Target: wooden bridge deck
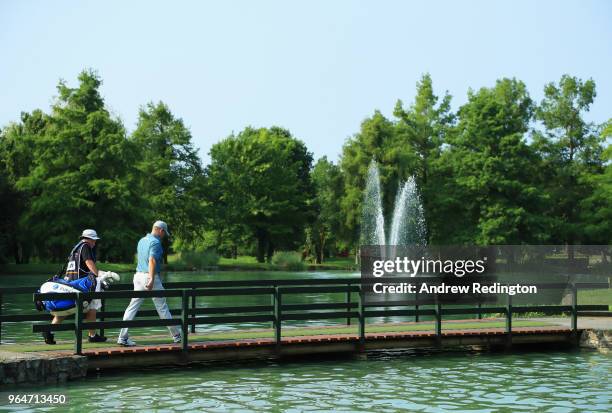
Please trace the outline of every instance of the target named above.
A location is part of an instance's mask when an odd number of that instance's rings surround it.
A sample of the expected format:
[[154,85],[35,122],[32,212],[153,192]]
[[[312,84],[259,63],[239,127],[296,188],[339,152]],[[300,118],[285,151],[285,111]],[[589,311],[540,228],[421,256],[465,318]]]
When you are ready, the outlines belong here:
[[[91,357],[110,356],[120,354],[131,354],[182,351],[181,344],[169,344],[167,345],[152,345],[128,347],[119,346],[104,348],[85,349],[82,354]],[[275,340],[271,338],[220,340],[201,342],[193,342],[188,345],[189,350],[234,349],[259,346],[276,346]],[[296,344],[323,344],[328,343],[351,342],[358,343],[359,337],[355,334],[330,334],[326,335],[302,336],[282,338],[282,346]],[[366,333],[366,342],[431,338],[436,339],[436,334],[431,331],[414,331],[410,332]],[[507,336],[503,328],[491,328],[489,329],[471,329],[446,331],[442,332],[442,338]],[[572,329],[553,326],[548,327],[526,327],[513,329],[512,337],[547,335],[554,334],[570,334]]]
[[[281,357],[286,356],[314,356],[325,353],[358,353],[369,350],[415,349],[420,348],[469,346],[500,347],[525,344],[536,345],[559,344],[577,344],[576,334],[571,329],[557,326],[548,327],[518,327],[512,331],[510,338],[502,328],[456,330],[444,331],[439,338],[433,331],[420,331],[377,333],[366,334],[365,341],[361,343],[357,334],[336,334],[309,336],[300,336],[283,338],[280,346],[271,338],[224,340],[197,342],[191,342],[188,347],[188,352],[183,352],[180,344],[154,345],[127,347],[112,347],[84,349],[83,355],[87,357],[90,369],[177,364],[200,361],[226,360]],[[69,350],[65,352],[52,352],[58,354],[70,354]]]

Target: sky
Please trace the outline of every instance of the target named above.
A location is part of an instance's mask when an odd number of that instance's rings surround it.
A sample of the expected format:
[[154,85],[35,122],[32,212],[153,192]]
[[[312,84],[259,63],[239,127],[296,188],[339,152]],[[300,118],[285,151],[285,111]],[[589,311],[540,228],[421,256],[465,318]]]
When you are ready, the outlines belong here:
[[466,101],[468,88],[492,87],[500,77],[515,77],[525,82],[533,99],[541,101],[544,85],[568,74],[597,82],[597,97],[586,118],[598,124],[612,118],[612,1],[262,1],[62,1],[0,0],[0,126],[18,120],[21,112],[39,108],[49,112],[60,78],[76,87],[78,73],[87,67],[96,70],[103,80],[101,92],[112,113],[123,121],[129,131],[135,130],[139,108],[148,102],[163,101],[190,129],[205,164],[209,162],[208,152],[213,144],[247,126],[261,127],[282,126],[305,143],[314,156],[338,161],[345,140],[357,133],[363,120],[378,110],[390,118],[397,98],[408,105],[413,101],[416,83],[424,73],[431,73],[436,94],[451,93],[455,110]]

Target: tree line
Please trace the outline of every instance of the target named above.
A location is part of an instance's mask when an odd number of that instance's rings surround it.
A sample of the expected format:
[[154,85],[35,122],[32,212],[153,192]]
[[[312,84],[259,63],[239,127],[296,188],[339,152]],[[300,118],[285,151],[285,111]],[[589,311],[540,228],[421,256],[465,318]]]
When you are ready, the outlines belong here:
[[609,139],[612,135],[612,120],[596,126],[583,118],[596,96],[595,81],[566,76],[545,86],[542,102],[533,102],[523,81],[503,78],[493,86],[468,91],[468,101],[454,113],[450,95],[435,96],[431,77],[426,74],[417,82],[415,99],[409,106],[398,100],[391,120],[378,111],[363,121],[357,133],[345,141],[339,162],[334,163],[323,157],[315,161],[303,142],[281,127],[247,128],[216,143],[210,150],[210,165],[203,166],[188,128],[163,102],[146,104],[140,109],[136,129],[129,134],[120,119],[110,113],[100,94],[101,78],[89,69],[79,75],[77,88],[60,81],[57,96],[48,114],[40,110],[22,113],[20,119],[0,129],[0,260],[24,263],[32,259],[60,261],[83,228],[93,227],[103,236],[99,259],[110,261],[132,261],[135,242],[156,218],[169,221],[174,233],[171,247],[176,251],[216,251],[226,256],[255,255],[260,262],[269,261],[276,250],[297,250],[319,262],[334,254],[352,252],[358,249],[362,196],[369,164],[373,158],[380,167],[384,211],[390,214],[399,183],[413,175],[421,192],[430,244],[610,244],[612,229],[612,166]]

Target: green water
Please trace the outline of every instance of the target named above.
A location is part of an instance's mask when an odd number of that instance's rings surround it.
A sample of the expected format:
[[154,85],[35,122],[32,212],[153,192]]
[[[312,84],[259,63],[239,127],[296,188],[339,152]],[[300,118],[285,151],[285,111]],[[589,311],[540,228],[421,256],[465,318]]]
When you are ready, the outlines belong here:
[[[562,412],[587,411],[612,411],[612,355],[581,351],[576,352],[520,353],[510,354],[449,352],[441,353],[404,353],[394,352],[371,354],[364,360],[330,358],[316,361],[266,362],[243,364],[219,364],[144,370],[119,373],[104,372],[67,385],[26,388],[29,392],[59,393],[68,395],[69,404],[49,411],[87,412],[92,411],[169,411],[236,412],[258,411],[267,412],[296,412],[303,411],[322,412],[345,411],[356,412],[439,411],[462,412],[527,411]],[[12,405],[11,410],[21,410]]]

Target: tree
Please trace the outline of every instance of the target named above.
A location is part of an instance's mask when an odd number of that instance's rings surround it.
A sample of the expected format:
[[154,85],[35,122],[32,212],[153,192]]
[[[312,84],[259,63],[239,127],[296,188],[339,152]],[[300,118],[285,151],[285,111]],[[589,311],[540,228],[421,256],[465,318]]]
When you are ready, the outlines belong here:
[[[100,79],[93,71],[83,71],[79,76],[79,87],[70,89],[62,80],[58,87],[59,96],[48,116],[33,115],[24,121],[22,132],[15,132],[17,146],[26,142],[18,142],[21,136],[30,144],[31,158],[27,159],[20,150],[15,150],[14,166],[17,171],[15,187],[29,199],[20,219],[20,226],[27,229],[37,236],[30,238],[40,257],[60,260],[64,258],[70,245],[75,243],[83,228],[96,228],[104,237],[99,259],[126,260],[132,256],[136,228],[139,222],[139,195],[136,190],[130,168],[135,158],[134,147],[126,140],[124,127],[119,120],[112,119],[99,93]],[[35,129],[32,124],[42,124],[34,139],[27,136]],[[21,161],[30,166],[18,167]]]
[[342,176],[339,167],[331,162],[324,156],[317,161],[311,173],[312,181],[316,192],[315,206],[317,210],[317,215],[315,220],[308,228],[315,253],[316,263],[320,264],[324,261],[325,252],[329,244],[339,235],[342,221],[342,216],[340,208],[340,202],[342,194],[343,185]]
[[437,161],[441,154],[442,148],[453,125],[455,117],[450,108],[451,96],[446,92],[438,105],[439,98],[433,93],[432,80],[430,74],[425,74],[417,84],[415,101],[407,110],[403,106],[403,102],[398,100],[395,107],[394,116],[398,119],[396,130],[400,141],[405,142],[406,146],[412,148],[417,158],[416,167],[414,174],[422,198],[429,237],[435,238],[440,231],[439,227],[447,224],[445,217],[436,216],[435,209],[438,203],[438,198],[443,195],[439,190],[440,179],[444,179],[435,168],[439,164]]
[[0,134],[0,169],[2,177],[0,177],[0,210],[4,211],[0,224],[0,232],[3,238],[2,245],[4,259],[11,255],[16,264],[27,263],[32,253],[32,244],[35,238],[27,224],[21,219],[23,214],[28,208],[30,201],[25,192],[17,190],[16,185],[19,179],[29,175],[34,163],[34,154],[33,149],[37,144],[47,124],[47,117],[40,110],[36,110],[31,113],[22,112],[21,117],[21,122],[9,124]]
[[[166,104],[160,102],[157,104],[149,103],[140,110],[137,128],[132,135],[131,140],[139,150],[139,157],[135,167],[140,171],[140,191],[151,206],[146,215],[149,225],[156,219],[166,220],[171,226],[173,234],[186,249],[198,242],[203,229],[203,208],[202,201],[204,186],[202,165],[196,149],[191,141],[191,133],[180,118],[174,116]],[[164,248],[166,255],[169,248]]]
[[449,147],[439,159],[441,173],[453,178],[447,180],[439,188],[445,199],[440,200],[437,213],[447,221],[446,233],[438,234],[439,240],[448,243],[476,243],[481,245],[500,244],[516,244],[538,240],[542,235],[542,223],[539,208],[543,201],[533,177],[537,175],[538,157],[525,141],[524,135],[527,131],[532,113],[532,102],[523,83],[514,79],[502,79],[492,88],[482,88],[476,92],[469,91],[468,102],[459,109],[458,115],[459,121],[456,129],[448,139]]
[[0,264],[7,262],[12,249],[12,239],[16,231],[14,228],[14,215],[17,211],[14,204],[15,194],[7,178],[6,167],[4,164],[4,157],[0,155],[0,210],[3,211],[2,216],[0,216]]
[[402,100],[397,100],[393,115],[399,119],[397,126],[397,134],[414,149],[419,160],[415,175],[418,183],[422,186],[426,185],[432,158],[437,158],[439,155],[449,129],[453,122],[454,116],[450,109],[451,97],[447,92],[437,106],[439,98],[433,93],[433,86],[430,74],[425,74],[417,84],[417,90],[414,102],[409,109],[404,109]]
[[545,130],[534,135],[534,143],[544,160],[544,172],[547,176],[548,184],[545,189],[551,196],[551,207],[547,214],[556,218],[552,230],[553,237],[556,241],[568,244],[568,256],[573,259],[573,245],[584,238],[583,226],[580,220],[580,201],[592,195],[593,186],[580,184],[580,175],[595,173],[601,168],[601,140],[594,132],[594,125],[586,122],[583,118],[583,113],[588,111],[596,95],[595,82],[590,79],[585,81],[563,74],[558,84],[552,83],[547,84],[544,89],[544,98],[536,110],[537,119],[543,122]]
[[309,173],[312,165],[312,156],[302,142],[292,137],[289,131],[276,127],[255,129],[248,127],[236,136],[232,135],[213,146],[210,152],[211,163],[207,168],[208,187],[216,189],[207,194],[209,207],[213,210],[215,229],[243,227],[257,240],[257,261],[270,261],[274,250],[282,248],[291,249],[303,243],[304,226],[313,220],[313,204],[314,192]]
[[[591,244],[610,245],[612,242],[612,145],[608,144],[601,154],[601,164],[603,165],[601,173],[586,172],[582,174],[579,180],[579,184],[593,189],[590,195],[580,201],[580,210],[581,214],[580,219],[584,223],[583,232],[586,243]],[[612,118],[602,127],[601,138],[602,142],[612,138]]]

